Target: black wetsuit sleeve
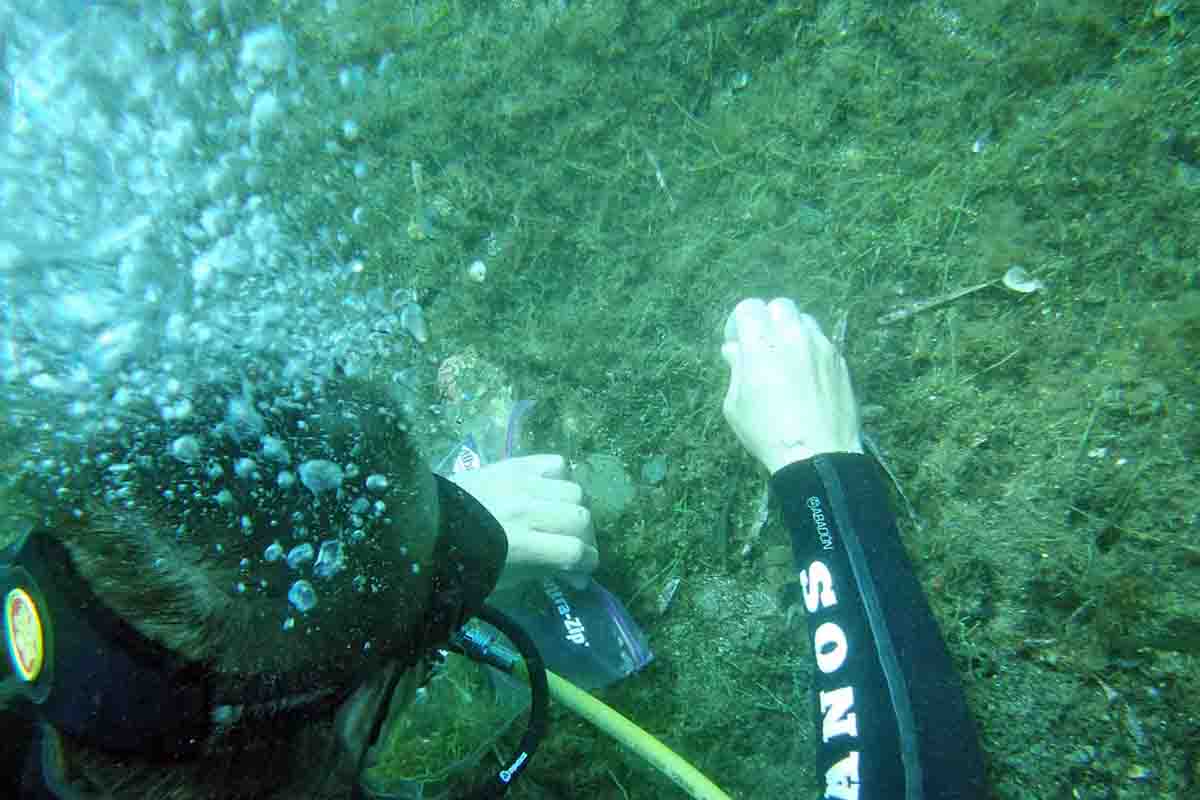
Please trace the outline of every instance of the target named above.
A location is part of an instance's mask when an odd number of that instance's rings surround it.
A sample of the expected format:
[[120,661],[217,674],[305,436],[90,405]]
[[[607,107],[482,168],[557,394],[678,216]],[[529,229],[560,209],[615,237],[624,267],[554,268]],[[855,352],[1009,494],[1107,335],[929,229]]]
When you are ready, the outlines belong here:
[[818,774],[824,776],[824,797],[851,800],[981,800],[987,796],[982,755],[961,687],[927,602],[902,545],[879,468],[868,456],[847,453],[822,455],[784,467],[771,478],[772,489],[780,501],[791,536],[816,664],[814,690]]
[[0,709],[0,728],[4,733],[4,741],[0,748],[0,797],[17,798],[21,797],[22,786],[26,765],[33,740],[35,736],[35,726],[29,715],[9,709]]

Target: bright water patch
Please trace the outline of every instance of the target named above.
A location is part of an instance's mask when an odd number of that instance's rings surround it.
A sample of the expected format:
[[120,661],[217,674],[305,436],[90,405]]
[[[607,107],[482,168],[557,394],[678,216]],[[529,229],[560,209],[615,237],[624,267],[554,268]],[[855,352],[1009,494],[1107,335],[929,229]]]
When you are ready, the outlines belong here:
[[[238,567],[237,594],[270,593],[284,615],[317,607],[310,576],[333,598],[337,581],[377,582],[379,576],[358,576],[353,543],[385,524],[389,481],[378,464],[366,481],[326,442],[305,438],[305,415],[320,404],[324,385],[335,375],[362,376],[380,362],[395,372],[397,352],[416,353],[408,338],[380,336],[380,329],[401,331],[414,312],[391,302],[391,291],[352,292],[361,261],[336,257],[327,242],[344,240],[336,219],[321,233],[289,229],[289,207],[298,193],[319,194],[332,173],[354,181],[354,157],[303,185],[279,185],[274,178],[321,125],[331,138],[347,137],[341,114],[323,118],[338,78],[298,68],[293,37],[277,20],[249,21],[224,3],[136,4],[136,13],[109,3],[0,2],[0,28],[4,33],[0,102],[0,388],[0,412],[9,430],[36,430],[44,442],[86,444],[102,438],[120,440],[130,453],[99,457],[106,483],[89,489],[104,505],[128,507],[135,502],[134,470],[151,475],[169,460],[173,480],[155,489],[165,509],[182,523],[169,534],[183,542],[206,525],[231,532],[205,551]],[[28,457],[22,469],[65,486],[76,468],[65,455],[47,451]],[[305,507],[297,521],[249,516],[267,502]],[[318,504],[326,524],[306,531]],[[323,539],[319,554],[304,539]],[[228,397],[205,396],[219,385]],[[300,419],[285,431],[282,420]]]
[[[272,185],[270,166],[284,162],[321,115],[323,93],[337,89],[335,76],[306,75],[301,82],[292,39],[278,23],[222,20],[217,5],[184,18],[179,7],[141,4],[138,14],[108,4],[32,3],[0,8],[8,91],[0,96],[0,331],[0,385],[14,419],[47,418],[61,434],[77,438],[149,411],[165,420],[188,417],[197,384],[254,378],[245,396],[231,397],[227,425],[235,437],[261,434],[261,420],[247,400],[262,383],[290,386],[300,377],[318,382],[336,368],[351,374],[363,371],[381,351],[409,345],[371,334],[401,311],[381,295],[356,295],[345,288],[353,269],[285,227],[289,195],[321,188]],[[286,465],[288,456],[267,440],[261,445],[265,460]],[[199,454],[185,441],[176,456],[186,459]],[[341,118],[328,121],[334,137]]]

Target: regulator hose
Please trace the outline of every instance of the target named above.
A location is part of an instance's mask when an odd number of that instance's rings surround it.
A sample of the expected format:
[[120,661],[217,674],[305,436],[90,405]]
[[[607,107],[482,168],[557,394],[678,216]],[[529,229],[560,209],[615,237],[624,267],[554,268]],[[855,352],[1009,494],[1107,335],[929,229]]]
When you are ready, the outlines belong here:
[[[531,705],[527,727],[520,741],[516,755],[501,769],[481,785],[465,795],[466,800],[492,800],[503,797],[512,783],[523,771],[534,754],[547,729],[549,692],[547,674],[542,659],[532,638],[512,619],[491,605],[484,604],[476,618],[494,627],[511,641],[524,660],[524,672],[531,689]],[[455,648],[474,660],[488,663],[510,672],[514,670],[514,665],[496,661],[487,647],[468,637],[454,641]]]
[[549,696],[556,700],[640,757],[671,780],[695,800],[732,800],[729,796],[696,768],[655,737],[614,709],[568,680],[545,668],[532,639],[512,620],[492,606],[485,605],[478,618],[494,627],[510,639],[524,660],[524,667],[507,658],[503,648],[496,648],[494,639],[465,635],[455,641],[455,648],[474,660],[490,664],[503,671],[519,675],[529,680],[532,699],[529,726],[521,741],[517,757],[485,784],[466,796],[471,800],[488,800],[502,796],[511,781],[527,765],[547,727],[546,718]]

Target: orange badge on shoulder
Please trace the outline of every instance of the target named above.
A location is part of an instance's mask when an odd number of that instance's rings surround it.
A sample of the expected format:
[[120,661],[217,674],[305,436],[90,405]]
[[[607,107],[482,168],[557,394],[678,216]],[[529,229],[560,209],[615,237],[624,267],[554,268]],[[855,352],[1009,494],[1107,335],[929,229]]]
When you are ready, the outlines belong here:
[[4,620],[7,645],[11,662],[22,680],[31,683],[37,679],[42,670],[45,654],[44,636],[40,615],[36,604],[31,596],[22,588],[14,588],[6,595],[4,603]]

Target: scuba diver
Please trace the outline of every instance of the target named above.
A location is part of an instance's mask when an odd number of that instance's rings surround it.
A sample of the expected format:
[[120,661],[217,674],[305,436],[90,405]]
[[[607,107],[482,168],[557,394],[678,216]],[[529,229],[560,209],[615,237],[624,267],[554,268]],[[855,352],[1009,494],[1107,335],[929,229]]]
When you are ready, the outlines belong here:
[[[484,599],[509,573],[591,572],[599,561],[590,519],[559,455],[533,456],[485,467],[454,482],[431,474],[389,397],[364,383],[344,378],[273,395],[243,387],[205,387],[185,400],[147,409],[142,419],[111,423],[75,454],[56,441],[28,454],[20,483],[32,507],[26,530],[0,557],[8,672],[0,688],[0,715],[8,735],[0,759],[7,796],[27,799],[369,797],[362,780],[388,725],[403,715],[446,647],[470,649],[458,634],[475,615],[508,633],[535,675],[538,656]],[[740,302],[727,322],[722,354],[732,369],[724,414],[743,445],[770,471],[794,545],[817,669],[814,711],[825,798],[978,798],[986,795],[980,751],[958,680],[899,539],[876,467],[862,452],[855,403],[845,363],[814,322],[787,300]],[[530,725],[516,758],[471,797],[499,797],[533,752],[538,702],[535,688]]]
[[566,462],[554,454],[508,460],[463,477],[473,494],[431,472],[412,441],[396,402],[375,386],[345,378],[276,395],[210,385],[102,432],[74,455],[43,449],[27,460],[20,488],[32,507],[26,531],[0,560],[0,596],[5,599],[6,676],[0,694],[5,732],[2,796],[26,798],[338,798],[364,796],[359,782],[385,724],[401,716],[456,631],[481,608],[501,577],[563,571],[590,573],[598,562],[590,516],[578,485],[562,479]]

